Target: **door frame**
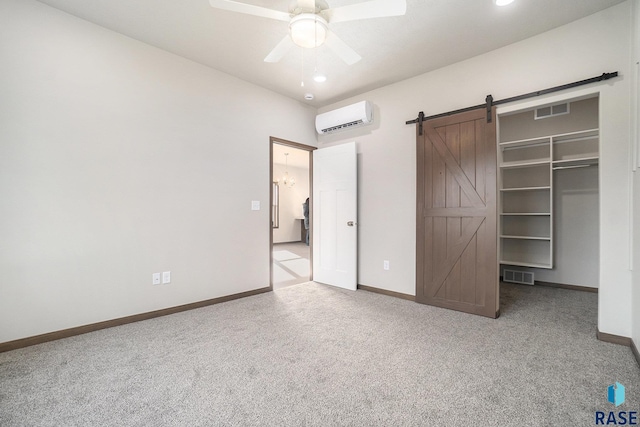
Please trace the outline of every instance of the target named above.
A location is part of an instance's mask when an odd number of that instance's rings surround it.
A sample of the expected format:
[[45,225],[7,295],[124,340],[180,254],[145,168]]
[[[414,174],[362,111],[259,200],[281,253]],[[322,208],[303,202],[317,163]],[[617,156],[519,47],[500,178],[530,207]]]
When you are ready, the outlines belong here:
[[[271,206],[273,199],[273,146],[276,144],[301,150],[308,152],[309,178],[309,229],[313,223],[313,217],[312,213],[313,209],[313,167],[312,154],[316,147],[287,140],[271,136],[269,142],[269,220],[269,268],[270,274],[269,283],[269,287],[273,292],[273,226],[273,216]],[[310,264],[310,280],[313,280],[313,257],[312,232],[309,236]]]

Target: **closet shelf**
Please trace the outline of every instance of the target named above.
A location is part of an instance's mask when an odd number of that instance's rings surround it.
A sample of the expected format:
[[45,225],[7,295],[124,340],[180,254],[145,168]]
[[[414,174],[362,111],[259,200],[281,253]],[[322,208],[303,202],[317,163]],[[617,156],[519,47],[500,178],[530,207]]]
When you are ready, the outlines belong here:
[[501,169],[505,169],[524,168],[537,166],[548,165],[551,163],[549,159],[544,160],[526,161],[520,162],[516,162],[502,163],[500,166]]
[[533,263],[510,260],[501,259],[499,264],[504,264],[508,265],[517,266],[531,267],[548,269],[552,269],[552,265],[548,264],[540,263]]
[[504,188],[503,188],[499,190],[505,192],[509,192],[513,191],[515,192],[522,191],[528,191],[545,190],[549,190],[552,188],[549,186],[538,186],[536,187],[524,187]]
[[525,146],[532,146],[538,144],[549,144],[553,138],[553,143],[571,142],[591,139],[595,139],[599,137],[599,128],[571,132],[560,134],[556,134],[519,140],[508,141],[500,142],[498,145],[502,148]]
[[505,149],[524,147],[534,146],[541,145],[548,145],[550,142],[550,137],[539,137],[533,138],[520,140],[501,142],[499,143],[499,147],[504,150]]
[[590,130],[581,131],[555,135],[552,136],[554,143],[575,142],[582,141],[599,138],[599,129],[588,129]]
[[501,212],[500,215],[503,216],[549,216],[552,214],[548,213],[517,213]]
[[528,240],[535,240],[550,241],[551,237],[536,236],[510,235],[500,235],[500,238],[507,239]]

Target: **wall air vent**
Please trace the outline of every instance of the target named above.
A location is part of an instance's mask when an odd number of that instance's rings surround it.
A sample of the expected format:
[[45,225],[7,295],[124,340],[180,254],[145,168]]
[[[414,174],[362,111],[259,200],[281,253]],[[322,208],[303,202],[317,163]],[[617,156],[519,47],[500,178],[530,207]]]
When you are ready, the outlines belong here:
[[506,269],[506,267],[503,271],[503,281],[506,282],[529,285],[534,285],[534,273],[532,272],[514,270]]
[[570,113],[569,103],[564,103],[538,108],[535,111],[535,120],[547,118],[562,115]]

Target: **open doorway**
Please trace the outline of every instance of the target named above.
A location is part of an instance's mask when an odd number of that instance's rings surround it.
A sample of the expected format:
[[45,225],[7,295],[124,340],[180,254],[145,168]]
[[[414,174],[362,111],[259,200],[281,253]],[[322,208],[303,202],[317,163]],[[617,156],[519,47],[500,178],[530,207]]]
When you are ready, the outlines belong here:
[[297,284],[312,281],[312,251],[310,231],[312,226],[311,210],[312,182],[312,168],[311,155],[315,147],[271,137],[270,147],[271,219],[271,286],[273,290]]

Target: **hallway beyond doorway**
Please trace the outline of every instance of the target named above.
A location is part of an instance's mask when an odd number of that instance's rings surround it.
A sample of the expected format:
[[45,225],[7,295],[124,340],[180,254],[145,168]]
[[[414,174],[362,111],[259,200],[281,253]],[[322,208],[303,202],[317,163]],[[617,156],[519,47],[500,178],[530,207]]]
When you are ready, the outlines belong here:
[[291,243],[273,243],[273,290],[310,281],[310,247],[301,242],[295,242]]

